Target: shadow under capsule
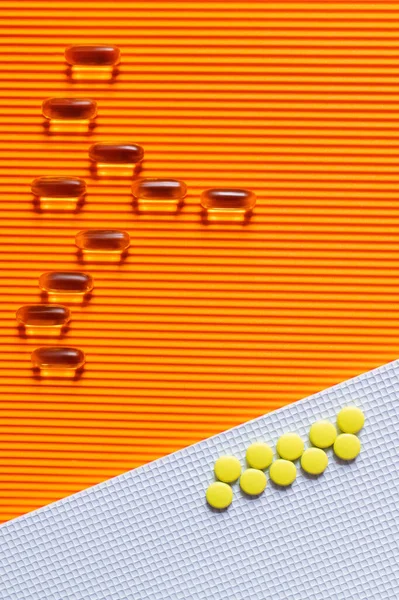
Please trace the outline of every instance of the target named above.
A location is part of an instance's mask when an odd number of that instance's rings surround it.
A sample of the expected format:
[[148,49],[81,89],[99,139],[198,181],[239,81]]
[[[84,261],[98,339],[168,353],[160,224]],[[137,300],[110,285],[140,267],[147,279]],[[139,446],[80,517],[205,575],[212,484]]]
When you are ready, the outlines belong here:
[[46,338],[61,339],[69,332],[70,328],[70,323],[58,325],[48,326],[41,326],[18,324],[17,328],[20,339],[30,339],[31,337],[40,338]]
[[176,202],[157,200],[153,201],[149,201],[145,199],[132,199],[132,208],[135,213],[139,214],[150,213],[166,214],[176,215],[182,212],[185,203],[183,199]]
[[33,209],[36,213],[41,214],[47,211],[50,211],[54,213],[62,213],[66,212],[76,214],[82,210],[86,200],[86,194],[82,196],[74,198],[52,198],[32,195],[32,199]]
[[143,167],[142,162],[136,163],[123,163],[119,164],[103,163],[93,162],[90,163],[89,170],[92,178],[95,179],[135,179],[141,172]]
[[88,305],[93,295],[93,291],[87,292],[71,292],[53,291],[55,292],[41,290],[40,297],[43,302],[71,305],[77,306],[84,307]]
[[239,210],[235,211],[227,210],[219,210],[215,211],[204,208],[202,208],[200,215],[200,219],[204,225],[208,225],[220,223],[221,224],[239,225],[246,226],[249,224],[252,218],[253,212],[252,210],[248,211]]
[[129,253],[129,248],[127,248],[122,251],[118,250],[96,250],[78,249],[76,253],[77,259],[80,265],[92,264],[112,264],[117,266],[123,264],[127,257]]
[[76,83],[88,81],[95,82],[114,83],[120,72],[119,68],[115,66],[101,65],[97,66],[83,65],[73,65],[66,68],[64,72],[69,83]]
[[61,133],[71,135],[80,135],[84,133],[91,135],[98,124],[93,120],[84,119],[80,120],[70,120],[52,119],[50,120],[43,120],[42,124],[44,131],[47,135],[52,135]]
[[76,381],[80,380],[84,372],[85,365],[76,369],[60,368],[60,369],[41,367],[32,366],[32,374],[34,379],[40,381],[44,379],[67,379],[71,381]]

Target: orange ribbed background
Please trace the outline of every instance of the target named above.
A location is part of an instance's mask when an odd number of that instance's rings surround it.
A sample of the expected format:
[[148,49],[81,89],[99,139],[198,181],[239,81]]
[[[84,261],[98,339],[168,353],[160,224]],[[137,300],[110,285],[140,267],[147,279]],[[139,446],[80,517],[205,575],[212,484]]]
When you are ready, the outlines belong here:
[[[7,520],[283,405],[397,357],[399,232],[399,2],[95,1],[17,1],[0,1],[1,79],[0,83],[1,317],[0,521]],[[81,228],[110,226],[131,232],[131,254],[123,266],[87,266],[95,279],[95,293],[88,307],[73,309],[72,329],[61,343],[82,348],[87,354],[87,368],[79,382],[33,380],[29,354],[43,342],[18,338],[14,311],[21,305],[39,301],[38,276],[46,270],[78,269],[73,238]],[[179,216],[139,215],[132,211],[129,181],[95,181],[89,176],[88,144],[102,140],[131,141],[145,146],[146,158],[143,176],[179,176],[190,186],[186,206]],[[116,83],[71,83],[66,78],[63,48],[72,43],[104,43],[120,45],[123,60]],[[258,206],[249,227],[201,224],[198,203],[201,189],[215,185],[250,187],[258,194]],[[42,100],[53,95],[93,97],[99,103],[98,125],[91,136],[45,135],[40,110]],[[33,212],[30,182],[36,176],[66,174],[86,177],[89,191],[84,209],[77,215]]]

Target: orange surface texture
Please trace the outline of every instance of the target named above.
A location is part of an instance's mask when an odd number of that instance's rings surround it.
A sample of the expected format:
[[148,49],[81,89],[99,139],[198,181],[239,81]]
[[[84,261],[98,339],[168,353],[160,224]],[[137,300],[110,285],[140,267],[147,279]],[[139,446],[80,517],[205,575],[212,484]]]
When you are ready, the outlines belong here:
[[[103,1],[17,1],[0,1],[1,78],[0,83],[1,315],[0,360],[0,521],[5,521],[238,424],[397,357],[399,233],[399,2]],[[86,372],[78,382],[33,379],[29,355],[44,342],[19,338],[14,312],[23,304],[39,302],[38,276],[46,270],[79,269],[73,237],[80,229],[112,227],[128,230],[133,240],[130,254],[124,265],[85,267],[95,278],[95,293],[87,308],[72,308],[72,328],[60,344],[81,347],[87,354]],[[144,176],[181,177],[190,187],[185,207],[179,215],[136,214],[131,208],[130,181],[94,180],[89,171],[88,145],[97,141],[133,142],[145,146]],[[73,83],[67,79],[63,50],[72,43],[116,43],[122,50],[120,73],[114,83]],[[216,186],[246,186],[258,194],[258,205],[249,226],[204,224],[200,221],[199,196],[204,187]],[[42,126],[41,101],[50,96],[90,97],[98,100],[99,116],[92,135],[47,134]],[[45,175],[78,175],[88,182],[87,202],[78,214],[34,213],[30,188],[31,179]]]

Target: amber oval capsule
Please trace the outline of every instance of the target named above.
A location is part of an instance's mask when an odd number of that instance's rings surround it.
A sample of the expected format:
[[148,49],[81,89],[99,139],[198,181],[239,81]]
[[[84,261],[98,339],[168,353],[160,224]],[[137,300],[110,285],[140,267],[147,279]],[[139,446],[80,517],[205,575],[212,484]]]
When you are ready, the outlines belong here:
[[175,179],[143,178],[133,183],[132,188],[132,194],[137,200],[141,199],[151,201],[157,201],[168,200],[181,201],[187,194],[187,185],[182,181]]
[[34,350],[32,357],[33,369],[40,369],[40,374],[44,376],[51,376],[68,377],[76,375],[83,367],[85,363],[85,354],[79,349],[71,347],[41,347]]
[[91,161],[103,164],[136,164],[141,162],[144,157],[144,150],[141,146],[133,144],[108,144],[98,143],[92,145],[89,149],[89,157]]
[[40,177],[33,180],[31,184],[31,188],[32,192],[35,196],[49,198],[80,198],[86,194],[86,184],[83,179],[75,177]]
[[201,204],[204,210],[203,217],[206,221],[233,222],[244,224],[250,219],[254,207],[256,203],[256,197],[254,193],[248,190],[231,188],[212,188],[204,191],[201,196]]
[[42,105],[42,113],[45,118],[51,120],[90,120],[95,118],[97,113],[97,105],[95,101],[90,99],[68,98],[51,98],[44,101]]
[[78,301],[83,299],[85,295],[89,294],[92,290],[94,286],[92,277],[89,274],[81,272],[46,272],[41,275],[39,279],[39,286],[43,291],[47,293],[49,297],[55,301]]
[[65,51],[65,58],[68,64],[72,65],[91,66],[116,66],[120,61],[120,49],[115,46],[89,45],[75,45],[68,47]]
[[65,326],[70,320],[70,311],[66,306],[51,304],[49,305],[43,304],[37,305],[27,305],[19,308],[16,314],[17,321],[22,325],[51,327],[56,326]]
[[203,191],[201,198],[201,206],[207,210],[252,210],[256,203],[256,195],[251,191],[243,189],[234,189],[214,188]]
[[82,250],[97,251],[124,252],[130,245],[130,237],[128,233],[120,230],[85,230],[80,232],[76,235],[75,242],[77,247]]

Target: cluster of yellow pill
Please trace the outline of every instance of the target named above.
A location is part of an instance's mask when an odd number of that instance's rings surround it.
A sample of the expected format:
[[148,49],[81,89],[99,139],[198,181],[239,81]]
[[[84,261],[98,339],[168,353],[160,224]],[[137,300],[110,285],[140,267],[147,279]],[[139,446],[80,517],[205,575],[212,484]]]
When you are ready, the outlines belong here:
[[222,456],[217,459],[214,466],[214,471],[217,482],[211,483],[206,492],[206,498],[209,505],[217,509],[225,509],[230,505],[233,499],[233,491],[231,485],[238,480],[241,490],[249,496],[257,496],[263,493],[267,484],[267,479],[264,471],[269,468],[269,476],[273,483],[279,486],[284,487],[291,485],[295,480],[297,475],[297,468],[294,462],[300,459],[301,468],[308,474],[316,476],[322,474],[328,466],[328,457],[325,449],[332,447],[337,457],[343,460],[348,461],[355,459],[359,454],[361,447],[360,441],[356,435],[362,428],[365,420],[363,412],[355,406],[349,406],[342,409],[337,416],[337,424],[341,433],[337,432],[335,425],[327,421],[318,421],[312,424],[309,433],[309,439],[312,446],[306,449],[303,439],[296,433],[286,433],[280,436],[277,442],[276,448],[279,458],[273,460],[274,453],[271,447],[263,442],[256,442],[250,445],[246,452],[246,461],[248,468],[243,471],[239,460],[233,456]]

